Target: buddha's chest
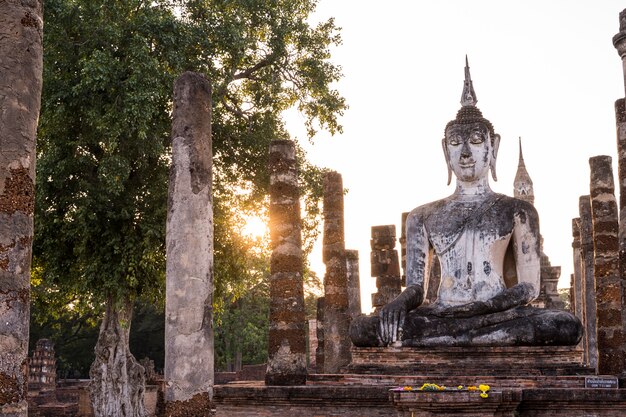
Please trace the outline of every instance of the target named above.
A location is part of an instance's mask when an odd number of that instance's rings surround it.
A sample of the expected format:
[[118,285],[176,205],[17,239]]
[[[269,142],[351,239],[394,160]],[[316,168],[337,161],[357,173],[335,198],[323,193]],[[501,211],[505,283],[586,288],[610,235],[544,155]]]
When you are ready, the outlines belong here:
[[458,257],[465,255],[468,251],[472,253],[489,253],[494,250],[494,246],[500,246],[504,243],[508,244],[514,228],[514,219],[510,212],[496,205],[486,208],[476,204],[454,204],[446,207],[435,215],[428,218],[425,224],[430,242],[439,256],[445,255],[447,252],[454,251]]

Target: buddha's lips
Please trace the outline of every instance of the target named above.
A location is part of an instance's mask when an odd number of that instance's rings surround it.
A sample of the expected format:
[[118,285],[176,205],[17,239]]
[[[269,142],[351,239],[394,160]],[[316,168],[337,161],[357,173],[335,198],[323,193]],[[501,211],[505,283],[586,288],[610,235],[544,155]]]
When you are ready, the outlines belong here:
[[460,167],[463,168],[471,168],[475,166],[475,163],[469,163],[467,164],[460,164]]

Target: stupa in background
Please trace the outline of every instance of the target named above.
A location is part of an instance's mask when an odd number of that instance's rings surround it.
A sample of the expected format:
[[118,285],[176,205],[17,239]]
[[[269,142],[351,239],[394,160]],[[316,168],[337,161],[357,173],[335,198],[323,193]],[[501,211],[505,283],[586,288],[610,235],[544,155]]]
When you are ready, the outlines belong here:
[[[564,302],[560,299],[557,286],[561,273],[561,266],[551,266],[549,258],[544,252],[543,243],[543,237],[541,237],[541,266],[540,289],[540,295],[531,305],[538,307],[543,307],[551,309],[563,309],[565,306]],[[526,168],[522,148],[521,138],[519,138],[519,158],[518,167],[514,181],[514,197],[528,202],[534,205],[535,198],[534,193],[533,182]]]

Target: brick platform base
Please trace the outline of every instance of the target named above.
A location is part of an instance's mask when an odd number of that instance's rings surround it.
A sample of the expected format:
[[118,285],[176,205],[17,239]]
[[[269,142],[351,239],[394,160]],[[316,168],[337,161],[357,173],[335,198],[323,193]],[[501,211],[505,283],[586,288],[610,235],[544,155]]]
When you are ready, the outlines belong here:
[[620,417],[626,416],[626,390],[620,389],[565,389],[543,388],[541,389],[507,389],[490,391],[488,398],[481,398],[476,393],[418,392],[394,392],[389,396],[397,412],[397,417],[442,417],[462,415],[466,417]]
[[[503,376],[467,377],[399,376],[330,374],[326,375],[309,375],[308,386],[269,387],[258,381],[215,386],[214,400],[217,417],[410,417],[444,417],[461,415],[475,417],[626,417],[626,389],[585,389],[585,376],[539,376],[520,378],[508,378]],[[488,398],[483,399],[476,393],[458,392],[393,392],[391,388],[407,385],[418,387],[426,382],[453,386],[485,383],[491,386]]]
[[460,347],[434,348],[352,348],[352,363],[345,369],[346,373],[396,375],[466,375],[526,375],[570,375],[593,374],[593,370],[582,365],[582,350],[573,346],[549,346],[545,347],[480,347],[464,348]]
[[[356,348],[352,350],[353,363],[341,374],[315,374],[307,376],[307,386],[267,387],[261,382],[241,382],[216,386],[214,399],[218,417],[395,417],[443,417],[460,415],[473,417],[626,417],[626,389],[609,389],[585,388],[585,381],[594,371],[582,365],[582,353],[577,347],[526,347],[484,348]],[[434,383],[451,387],[487,384],[491,387],[488,398],[481,398],[477,393],[459,392],[435,392],[391,391],[392,388],[407,386],[418,387],[425,383]]]

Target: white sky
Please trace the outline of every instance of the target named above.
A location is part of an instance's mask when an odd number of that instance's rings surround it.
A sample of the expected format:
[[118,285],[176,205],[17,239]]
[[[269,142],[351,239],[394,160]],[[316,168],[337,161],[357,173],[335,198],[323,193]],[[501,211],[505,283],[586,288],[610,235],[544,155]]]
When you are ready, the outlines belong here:
[[[384,2],[367,0],[320,0],[316,17],[334,17],[342,30],[343,44],[333,50],[332,61],[342,66],[344,77],[336,86],[351,106],[342,119],[345,134],[332,137],[325,133],[318,134],[313,145],[307,143],[305,132],[297,118],[290,115],[287,128],[306,150],[312,163],[339,171],[349,191],[345,198],[346,248],[359,250],[363,309],[369,311],[374,282],[370,275],[370,229],[372,225],[395,224],[399,236],[400,214],[424,203],[450,195],[454,185],[446,187],[447,174],[440,143],[446,123],[454,118],[459,108],[464,74],[464,60],[467,53],[479,108],[502,136],[498,161],[498,182],[491,184],[495,191],[511,195],[518,158],[517,136],[522,136],[526,167],[534,182],[535,204],[540,216],[545,251],[553,264],[562,266],[560,287],[568,287],[572,270],[571,219],[578,216],[578,196],[589,193],[589,156],[601,155],[616,157],[614,101],[625,95],[621,61],[612,44],[612,36],[619,31],[618,14],[626,5],[622,0],[532,0],[516,1],[494,0],[388,0]],[[314,270],[323,277],[324,271],[319,244],[310,261]]]

